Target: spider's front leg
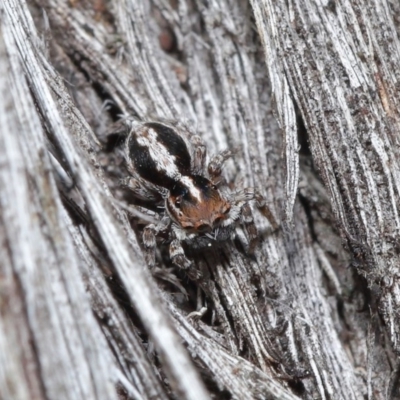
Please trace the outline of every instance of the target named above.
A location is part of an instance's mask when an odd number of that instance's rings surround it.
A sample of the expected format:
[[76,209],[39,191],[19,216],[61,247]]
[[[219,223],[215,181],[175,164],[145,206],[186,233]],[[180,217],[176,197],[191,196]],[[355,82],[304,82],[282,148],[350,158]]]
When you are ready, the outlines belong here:
[[173,263],[180,268],[184,269],[188,269],[192,264],[187,258],[185,254],[184,250],[182,246],[182,241],[187,237],[185,232],[177,225],[173,223],[171,229],[172,230],[171,237],[172,240],[170,244],[169,249],[170,258]]
[[162,218],[157,224],[153,224],[147,225],[144,229],[142,238],[144,247],[145,259],[150,269],[154,268],[156,261],[156,237],[162,232],[166,231],[170,223],[170,219],[167,217]]
[[180,268],[184,269],[188,269],[191,265],[191,263],[186,257],[180,240],[178,239],[174,239],[170,244],[169,251],[171,260],[174,264]]
[[280,228],[273,214],[267,205],[265,198],[254,188],[245,188],[241,190],[232,194],[230,201],[232,206],[230,213],[230,218],[227,220],[226,225],[233,222],[228,221],[231,219],[233,221],[237,221],[242,214],[245,223],[249,224],[253,223],[253,218],[250,210],[243,206],[251,200],[256,200],[256,205],[263,215],[267,218],[274,230]]
[[256,205],[257,207],[260,211],[268,220],[272,227],[274,231],[278,230],[279,226],[278,222],[276,220],[274,215],[271,210],[268,206],[266,200],[263,195],[261,195],[256,189],[254,196],[256,201]]
[[250,207],[248,203],[245,203],[242,207],[241,219],[248,237],[248,252],[251,254],[254,250],[257,243],[258,237],[258,233],[254,220],[253,214]]
[[193,150],[192,151],[192,170],[193,174],[197,175],[201,175],[203,173],[205,164],[206,156],[206,147],[203,141],[200,136],[196,135],[195,135],[191,137],[191,142]]
[[223,166],[226,161],[233,156],[234,153],[230,150],[226,150],[219,153],[213,157],[210,161],[208,165],[208,171],[211,181],[215,182],[221,175]]

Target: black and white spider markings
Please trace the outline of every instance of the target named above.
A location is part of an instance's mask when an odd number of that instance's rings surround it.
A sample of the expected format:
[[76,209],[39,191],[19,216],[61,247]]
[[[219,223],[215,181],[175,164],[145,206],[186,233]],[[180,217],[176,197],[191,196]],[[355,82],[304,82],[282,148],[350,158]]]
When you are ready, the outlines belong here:
[[132,122],[128,123],[130,130],[125,142],[124,154],[130,176],[125,182],[125,186],[131,190],[137,198],[148,201],[159,207],[160,212],[156,216],[156,222],[146,226],[143,233],[143,242],[148,263],[151,269],[155,264],[156,237],[161,234],[168,237],[170,258],[173,263],[181,268],[187,269],[191,264],[184,252],[182,245],[184,243],[192,248],[199,249],[209,246],[214,242],[224,241],[235,236],[235,226],[241,221],[247,233],[249,248],[253,247],[257,237],[257,233],[250,208],[247,203],[254,198],[258,207],[269,220],[272,226],[276,229],[276,223],[263,198],[254,188],[246,188],[230,193],[221,176],[223,164],[233,153],[227,150],[216,155],[206,164],[206,148],[201,138],[191,132],[189,128],[182,123],[150,122]]

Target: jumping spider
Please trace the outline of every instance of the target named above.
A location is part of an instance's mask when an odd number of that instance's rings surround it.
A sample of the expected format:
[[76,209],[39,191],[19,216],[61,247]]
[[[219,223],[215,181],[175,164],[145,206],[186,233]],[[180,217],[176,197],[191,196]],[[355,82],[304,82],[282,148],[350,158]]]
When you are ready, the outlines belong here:
[[232,156],[232,152],[228,150],[215,155],[206,166],[206,148],[201,138],[193,134],[185,125],[161,122],[131,122],[130,131],[126,140],[124,153],[128,169],[131,175],[126,181],[126,186],[140,199],[148,201],[160,207],[161,211],[158,215],[157,222],[146,226],[143,233],[143,241],[146,256],[150,269],[155,265],[156,237],[161,234],[168,236],[170,257],[172,262],[181,268],[187,268],[192,264],[186,257],[182,246],[183,242],[192,248],[203,248],[210,245],[214,241],[223,241],[234,236],[236,223],[241,219],[249,239],[249,247],[253,247],[257,234],[248,201],[255,199],[259,208],[269,220],[272,226],[276,228],[276,223],[266,205],[263,197],[253,188],[247,188],[231,193],[219,186],[224,186],[221,178],[222,166],[227,159]]

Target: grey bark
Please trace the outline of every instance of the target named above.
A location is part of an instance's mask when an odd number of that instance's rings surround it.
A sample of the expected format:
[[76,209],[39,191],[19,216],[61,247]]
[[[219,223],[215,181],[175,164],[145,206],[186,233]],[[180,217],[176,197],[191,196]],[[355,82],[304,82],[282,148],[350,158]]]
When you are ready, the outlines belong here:
[[[20,0],[4,0],[0,5],[0,253],[0,398],[9,399],[399,399],[400,318],[399,253],[399,71],[398,3],[371,1],[184,1],[150,0],[86,1],[36,0],[28,5]],[[161,250],[158,267],[150,272],[143,258],[137,211],[122,203],[116,177],[121,166],[104,148],[103,140],[117,119],[129,116],[142,119],[163,118],[187,122],[205,139],[210,155],[227,148],[237,149],[234,159],[227,164],[225,176],[234,186],[258,186],[280,226],[277,230],[253,208],[259,239],[254,255],[246,253],[246,238],[240,226],[237,241],[217,244],[213,251],[193,255],[194,268],[185,273],[173,269]],[[196,312],[206,305],[207,313]]]

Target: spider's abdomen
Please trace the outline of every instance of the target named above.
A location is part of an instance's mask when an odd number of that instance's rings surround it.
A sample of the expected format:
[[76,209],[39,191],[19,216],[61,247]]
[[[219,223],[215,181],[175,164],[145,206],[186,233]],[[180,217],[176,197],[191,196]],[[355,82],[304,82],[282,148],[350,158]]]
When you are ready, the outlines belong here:
[[138,129],[133,129],[130,134],[127,143],[129,157],[135,171],[145,180],[168,189],[172,189],[176,182],[180,180],[182,176],[190,175],[190,170],[191,158],[185,142],[173,129],[166,125],[159,123],[145,123]]

